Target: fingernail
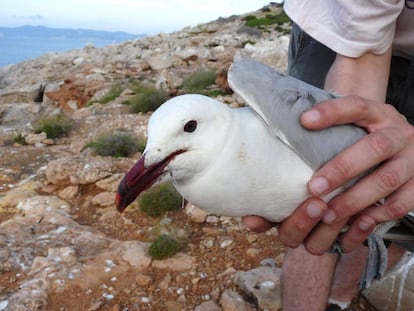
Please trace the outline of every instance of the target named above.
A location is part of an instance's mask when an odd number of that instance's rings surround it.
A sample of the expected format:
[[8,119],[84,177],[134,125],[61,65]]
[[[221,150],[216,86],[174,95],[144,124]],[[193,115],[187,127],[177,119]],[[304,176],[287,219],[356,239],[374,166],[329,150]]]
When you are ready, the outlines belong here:
[[362,220],[358,224],[359,229],[363,231],[370,231],[373,225],[373,223]]
[[328,190],[329,186],[328,181],[323,177],[314,177],[316,178],[312,178],[309,183],[309,188],[312,194],[316,195],[320,195],[325,193]]
[[328,210],[323,217],[324,218],[322,218],[325,223],[329,224],[335,221],[336,219],[336,215],[334,211],[330,210]]
[[310,109],[312,110],[305,111],[302,115],[302,120],[308,123],[314,123],[319,121],[321,116],[318,110]]
[[319,218],[322,214],[324,210],[320,205],[314,202],[309,202],[306,207],[306,211],[308,216],[312,218]]

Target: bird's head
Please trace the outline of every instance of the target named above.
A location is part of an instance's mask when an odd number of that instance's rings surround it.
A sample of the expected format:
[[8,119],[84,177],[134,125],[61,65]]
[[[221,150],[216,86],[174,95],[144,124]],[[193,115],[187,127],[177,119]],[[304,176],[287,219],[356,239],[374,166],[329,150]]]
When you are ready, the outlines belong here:
[[167,101],[154,112],[148,123],[148,138],[146,147],[140,159],[126,174],[119,185],[116,197],[117,208],[121,212],[138,197],[141,192],[156,184],[171,180],[175,183],[185,183],[199,174],[214,161],[216,155],[225,144],[227,134],[231,125],[231,109],[218,101],[202,95],[189,94],[176,97]]

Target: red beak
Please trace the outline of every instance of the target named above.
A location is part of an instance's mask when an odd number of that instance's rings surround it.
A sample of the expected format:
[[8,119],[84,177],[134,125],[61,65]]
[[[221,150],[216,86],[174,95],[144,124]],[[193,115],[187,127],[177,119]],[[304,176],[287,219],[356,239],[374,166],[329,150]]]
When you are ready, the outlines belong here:
[[122,213],[139,195],[139,194],[152,186],[166,172],[165,168],[171,160],[173,160],[177,155],[187,151],[185,150],[180,150],[173,153],[164,159],[145,168],[145,154],[141,156],[137,163],[129,170],[119,184],[116,195],[115,201],[118,211]]

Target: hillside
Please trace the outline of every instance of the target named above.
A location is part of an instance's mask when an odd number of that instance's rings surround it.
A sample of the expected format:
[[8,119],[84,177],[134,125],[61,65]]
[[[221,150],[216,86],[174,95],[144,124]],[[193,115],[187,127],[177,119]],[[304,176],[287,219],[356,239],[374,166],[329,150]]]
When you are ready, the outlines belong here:
[[[171,310],[278,310],[280,266],[285,249],[277,240],[277,230],[273,229],[264,234],[256,234],[245,228],[239,219],[209,215],[192,206],[154,218],[139,210],[137,202],[121,216],[114,207],[114,195],[119,181],[140,155],[138,146],[129,156],[119,157],[98,154],[94,144],[102,135],[115,133],[145,142],[147,120],[151,112],[132,112],[133,105],[146,94],[160,94],[166,98],[187,92],[206,93],[233,107],[243,106],[244,102],[227,87],[226,74],[229,65],[236,59],[255,59],[285,72],[290,26],[278,5],[271,4],[257,11],[187,28],[177,32],[132,40],[103,48],[87,47],[62,53],[49,53],[35,59],[2,68],[0,76],[0,310]],[[168,259],[152,260],[147,252],[149,246],[162,232],[186,241],[178,254]],[[39,129],[39,123],[48,125],[54,115],[60,130],[68,129],[63,136],[48,134],[47,126]],[[353,302],[353,310],[375,310],[362,296]],[[271,295],[260,285],[270,277],[273,291]],[[198,79],[202,81],[197,86],[193,82]]]

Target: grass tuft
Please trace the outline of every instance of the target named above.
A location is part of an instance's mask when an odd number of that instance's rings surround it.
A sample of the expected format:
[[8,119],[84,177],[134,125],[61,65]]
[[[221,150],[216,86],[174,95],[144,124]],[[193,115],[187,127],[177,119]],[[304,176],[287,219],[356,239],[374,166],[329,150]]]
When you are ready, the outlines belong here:
[[224,95],[225,93],[224,91],[216,86],[215,83],[217,76],[216,72],[213,70],[202,70],[193,73],[184,80],[182,85],[182,89],[184,93],[191,93],[202,94],[207,96],[211,96],[215,97],[219,95]]
[[181,197],[171,184],[163,184],[156,187],[151,188],[146,191],[140,196],[139,201],[140,210],[152,217],[158,217],[164,214],[169,211],[175,211],[180,209],[182,204],[182,199]]
[[251,27],[261,28],[264,26],[274,25],[278,25],[280,26],[286,23],[290,23],[291,21],[284,11],[282,11],[279,13],[274,15],[270,14],[268,14],[264,17],[260,18],[258,18],[254,16],[247,16],[244,18],[245,22],[245,25]]
[[123,157],[127,157],[137,152],[142,152],[145,147],[145,142],[137,140],[135,136],[125,131],[121,130],[115,130],[115,131],[107,133],[102,134],[93,141],[88,143],[84,148],[91,148],[95,150],[97,154],[102,156]]
[[168,99],[166,92],[160,90],[155,87],[150,85],[136,84],[132,84],[131,89],[137,94],[125,101],[121,103],[129,106],[132,113],[145,113],[149,112],[154,111],[162,104]]
[[74,123],[72,119],[63,114],[57,114],[59,115],[48,116],[40,118],[33,123],[34,132],[38,134],[42,132],[46,133],[47,138],[51,138],[52,139],[67,136],[73,126]]
[[151,244],[148,250],[150,257],[154,259],[159,260],[174,256],[176,254],[183,248],[183,244],[173,237],[165,234],[162,234],[155,239]]
[[107,94],[97,100],[89,101],[87,104],[87,106],[91,105],[95,103],[106,104],[118,98],[124,89],[122,86],[117,84],[118,85],[115,85],[109,90]]

